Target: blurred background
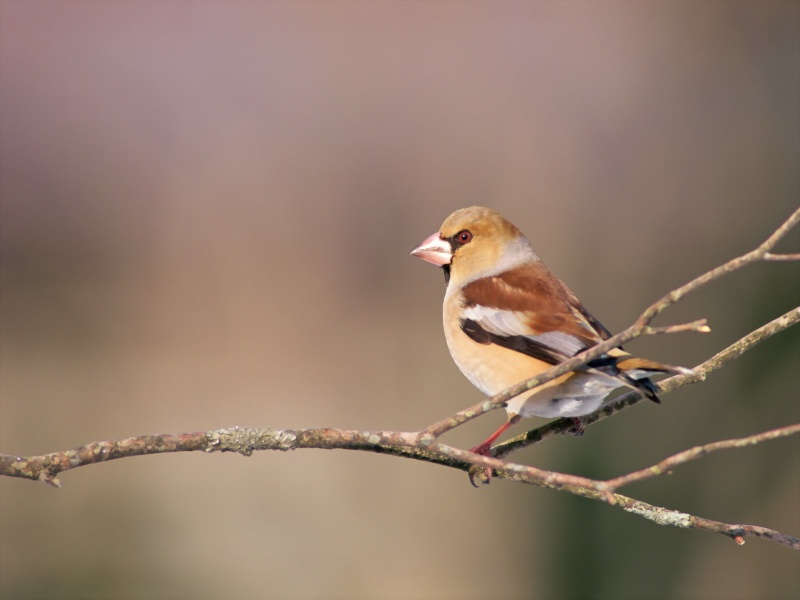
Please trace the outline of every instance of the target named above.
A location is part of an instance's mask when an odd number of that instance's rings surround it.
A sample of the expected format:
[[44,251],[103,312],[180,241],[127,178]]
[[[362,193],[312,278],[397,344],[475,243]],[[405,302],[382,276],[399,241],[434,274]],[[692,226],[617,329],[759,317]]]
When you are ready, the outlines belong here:
[[[797,206],[800,195],[800,5],[796,2],[58,2],[0,3],[0,452],[31,456],[97,440],[225,427],[418,429],[482,398],[453,366],[441,332],[442,274],[408,253],[456,208],[480,203],[496,208],[528,234],[539,254],[608,328],[618,332],[660,295],[763,241]],[[252,456],[181,454],[128,459],[66,472],[60,491],[27,481],[0,479],[0,595],[4,598],[478,599],[569,598],[795,598],[800,594],[800,564],[791,550],[749,537],[744,548],[721,536],[661,527],[601,504],[503,480],[475,491],[463,473],[412,461],[357,452],[308,450]],[[590,428],[583,437],[551,440],[516,457],[538,466],[602,479],[641,468],[692,445],[754,433],[800,420],[800,337],[792,330],[780,334],[700,385],[668,395],[661,406],[643,404]],[[753,523],[800,535],[800,442],[796,439],[715,455],[623,492],[649,502],[728,522]],[[714,333],[646,339],[629,345],[637,354],[691,367],[799,303],[800,275],[795,264],[754,265],[698,292],[660,318],[659,325],[707,317]],[[470,448],[505,418],[498,411],[447,436],[446,441]],[[800,251],[798,231],[779,250]]]

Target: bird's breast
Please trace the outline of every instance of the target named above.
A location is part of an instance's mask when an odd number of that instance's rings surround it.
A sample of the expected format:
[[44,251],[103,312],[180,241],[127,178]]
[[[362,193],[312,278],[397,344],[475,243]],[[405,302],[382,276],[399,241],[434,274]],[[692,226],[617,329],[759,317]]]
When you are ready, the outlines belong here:
[[443,323],[446,342],[455,363],[470,382],[487,395],[493,395],[526,379],[546,371],[550,366],[539,360],[516,351],[507,349],[495,344],[484,344],[474,341],[461,329],[460,318],[461,304],[458,297],[446,295],[443,313]]

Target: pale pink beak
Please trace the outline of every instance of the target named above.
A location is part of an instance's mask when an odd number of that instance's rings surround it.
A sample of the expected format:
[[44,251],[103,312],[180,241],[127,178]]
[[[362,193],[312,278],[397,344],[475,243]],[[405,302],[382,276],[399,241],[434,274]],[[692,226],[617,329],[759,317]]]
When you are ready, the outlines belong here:
[[451,263],[452,257],[452,250],[449,242],[441,238],[438,231],[421,242],[410,254],[422,259],[437,266],[443,266]]

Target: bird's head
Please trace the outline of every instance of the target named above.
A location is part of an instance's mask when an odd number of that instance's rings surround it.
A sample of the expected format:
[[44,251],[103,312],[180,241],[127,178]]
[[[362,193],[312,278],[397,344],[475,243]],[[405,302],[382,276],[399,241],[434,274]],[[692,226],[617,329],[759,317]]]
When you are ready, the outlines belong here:
[[529,243],[520,230],[493,209],[477,206],[456,210],[443,223],[439,231],[422,241],[410,254],[443,268],[449,281],[457,281],[460,285],[482,277],[490,276],[536,258]]

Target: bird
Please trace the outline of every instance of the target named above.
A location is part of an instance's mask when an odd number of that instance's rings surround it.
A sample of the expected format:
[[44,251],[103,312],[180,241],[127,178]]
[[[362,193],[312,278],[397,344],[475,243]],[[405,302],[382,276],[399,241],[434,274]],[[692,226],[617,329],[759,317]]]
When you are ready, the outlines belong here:
[[[611,337],[611,332],[590,313],[567,286],[543,263],[522,231],[492,208],[473,206],[455,211],[445,219],[439,230],[425,239],[410,254],[443,269],[446,288],[443,304],[443,324],[446,343],[454,362],[469,381],[483,393],[491,396],[540,374]],[[507,421],[483,442],[469,450],[477,455],[492,456],[492,444],[511,426],[528,417],[573,418],[578,434],[583,432],[580,417],[596,411],[611,392],[622,386],[634,389],[658,404],[657,388],[649,377],[658,374],[691,374],[691,370],[632,356],[619,347],[577,369],[513,398],[506,403]],[[485,469],[487,482],[491,477],[491,469]]]

